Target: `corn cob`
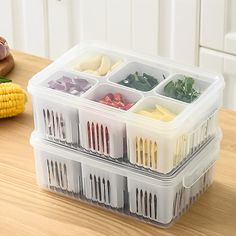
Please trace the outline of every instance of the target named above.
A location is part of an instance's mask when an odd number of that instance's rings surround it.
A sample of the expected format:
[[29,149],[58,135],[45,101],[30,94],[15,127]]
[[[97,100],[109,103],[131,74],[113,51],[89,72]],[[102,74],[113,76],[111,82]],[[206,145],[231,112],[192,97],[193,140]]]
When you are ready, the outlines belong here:
[[11,80],[9,80],[1,78],[0,83],[0,118],[3,118],[15,116],[23,112],[24,110],[27,99],[26,93],[24,91],[20,86],[14,83],[10,82],[7,82]]

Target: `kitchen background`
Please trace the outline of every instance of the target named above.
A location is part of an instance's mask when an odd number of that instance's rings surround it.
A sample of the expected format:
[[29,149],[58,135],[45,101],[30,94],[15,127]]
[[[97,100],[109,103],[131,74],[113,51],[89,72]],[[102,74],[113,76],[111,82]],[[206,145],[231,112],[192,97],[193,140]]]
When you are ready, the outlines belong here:
[[6,38],[12,48],[36,55],[55,59],[74,45],[84,40],[98,40],[107,42],[120,47],[131,49],[148,54],[163,56],[190,65],[196,65],[208,70],[222,73],[226,81],[226,87],[224,93],[224,106],[231,109],[236,110],[236,0],[230,0],[29,0],[0,0],[1,11],[0,18],[0,35]]

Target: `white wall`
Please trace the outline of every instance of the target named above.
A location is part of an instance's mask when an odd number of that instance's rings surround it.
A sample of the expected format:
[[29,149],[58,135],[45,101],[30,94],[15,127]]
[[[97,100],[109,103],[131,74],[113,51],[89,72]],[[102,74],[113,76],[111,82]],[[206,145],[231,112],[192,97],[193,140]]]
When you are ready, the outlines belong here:
[[54,59],[74,45],[82,40],[92,39],[105,41],[121,47],[127,48],[153,55],[159,55],[167,57],[189,64],[198,64],[198,0],[29,0],[0,0],[1,11],[0,20],[0,34],[6,37],[12,47],[30,53]]
[[199,65],[204,69],[224,74],[226,85],[224,100],[224,106],[236,110],[235,90],[236,86],[236,71],[232,68],[236,68],[236,26],[235,22],[236,10],[236,0],[0,0],[1,13],[0,18],[0,35],[5,36],[12,47],[32,54],[55,59],[71,47],[83,40],[100,40],[117,46],[131,49],[152,55],[160,55],[189,65]]

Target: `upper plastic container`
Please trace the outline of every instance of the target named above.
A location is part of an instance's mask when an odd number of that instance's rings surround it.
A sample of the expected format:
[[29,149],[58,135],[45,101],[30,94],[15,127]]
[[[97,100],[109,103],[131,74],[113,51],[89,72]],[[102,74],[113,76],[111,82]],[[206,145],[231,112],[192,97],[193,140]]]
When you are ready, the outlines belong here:
[[[222,76],[205,72],[198,68],[184,66],[159,57],[150,57],[125,50],[118,49],[97,43],[91,42],[76,46],[35,76],[29,82],[28,89],[33,97],[35,127],[44,138],[70,147],[93,153],[99,158],[109,158],[118,161],[132,164],[137,167],[142,167],[163,173],[168,173],[193,154],[205,143],[215,135],[218,126],[217,117],[218,110],[221,105],[222,96],[224,85],[224,80]],[[165,86],[172,81],[183,80],[184,77],[193,77],[194,85],[201,95],[191,103],[181,101],[168,96],[164,91]],[[158,105],[177,115],[172,121],[165,122],[157,120],[138,114],[141,110],[154,109]],[[150,87],[143,89],[128,87],[120,82],[136,72],[140,75],[151,76]],[[105,73],[106,61],[103,56],[103,67],[98,70],[101,75],[90,70],[81,70],[81,63],[78,71],[77,64],[93,56],[92,68],[97,63],[98,55],[107,55],[110,59],[110,70]],[[125,100],[125,110],[112,107],[100,102],[106,95],[111,93],[119,98],[120,94]],[[63,77],[66,81],[65,86],[69,85],[67,92],[49,88],[56,81],[61,81]],[[84,80],[83,84],[89,84],[83,93],[78,92],[81,88],[76,88],[78,79]],[[88,68],[87,64],[83,64],[82,68]]]
[[35,132],[31,137],[31,143],[34,148],[38,183],[43,187],[59,193],[79,199],[90,201],[122,213],[138,217],[152,223],[156,223],[162,226],[167,227],[177,219],[198,197],[202,193],[209,187],[213,180],[213,168],[215,161],[219,158],[220,148],[219,136],[203,147],[185,163],[174,171],[166,175],[146,171],[129,166],[124,163],[115,163],[108,159],[99,159],[90,154],[86,154],[77,150],[67,148],[41,139]]

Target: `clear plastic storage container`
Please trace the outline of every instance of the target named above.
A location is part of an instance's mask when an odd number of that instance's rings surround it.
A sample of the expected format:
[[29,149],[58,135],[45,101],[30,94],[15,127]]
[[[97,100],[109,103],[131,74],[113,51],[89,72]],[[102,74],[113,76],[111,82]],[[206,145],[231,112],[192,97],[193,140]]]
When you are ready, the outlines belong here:
[[93,156],[74,149],[69,148],[41,139],[36,132],[31,135],[31,143],[34,148],[35,154],[37,178],[39,185],[46,189],[68,196],[93,203],[111,210],[141,219],[150,223],[154,223],[164,227],[168,226],[172,223],[209,187],[213,180],[213,172],[215,161],[218,159],[220,150],[220,141],[218,137],[210,140],[187,161],[176,169],[170,173],[165,175],[128,166],[124,163],[115,163],[109,159],[98,159]]
[[[132,52],[119,49],[114,49],[104,45],[91,42],[76,46],[31,79],[27,90],[32,94],[34,111],[35,127],[43,138],[70,147],[95,154],[92,158],[101,158],[112,159],[117,162],[153,170],[162,173],[168,173],[186,160],[215,135],[218,125],[217,118],[218,110],[221,104],[224,81],[222,76],[205,72],[197,68],[184,66],[159,57],[150,57]],[[191,103],[185,102],[166,96],[163,88],[171,81],[177,81],[182,79],[186,76],[193,77],[196,88],[200,93],[199,97]],[[111,65],[118,64],[115,68],[102,76],[89,70],[83,71],[78,71],[77,64],[87,58],[98,54],[110,56]],[[134,72],[145,73],[155,78],[158,84],[147,91],[127,87],[118,83]],[[75,90],[68,92],[60,91],[48,87],[54,80],[59,80],[63,77],[67,79],[84,79],[92,85],[82,94],[77,95]],[[144,109],[153,109],[157,104],[177,115],[172,121],[165,122],[147,117],[136,113]],[[97,102],[109,93],[121,94],[127,101],[127,110],[119,109]]]

